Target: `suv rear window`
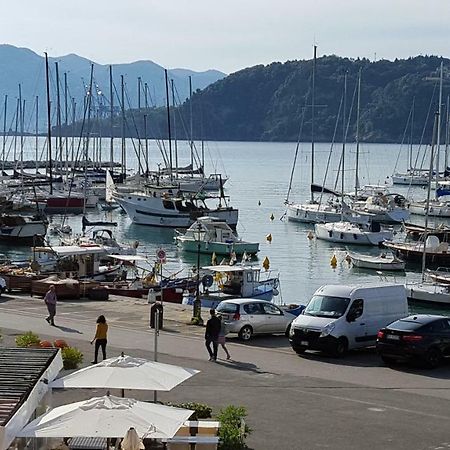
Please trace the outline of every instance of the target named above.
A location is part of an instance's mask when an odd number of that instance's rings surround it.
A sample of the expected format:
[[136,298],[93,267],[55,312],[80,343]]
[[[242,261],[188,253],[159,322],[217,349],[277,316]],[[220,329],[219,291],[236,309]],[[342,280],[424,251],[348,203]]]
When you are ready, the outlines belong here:
[[399,320],[390,324],[387,328],[402,331],[415,331],[417,330],[425,324],[412,320]]
[[216,310],[217,312],[224,313],[233,314],[239,311],[239,306],[238,304],[228,303],[221,302],[217,307]]

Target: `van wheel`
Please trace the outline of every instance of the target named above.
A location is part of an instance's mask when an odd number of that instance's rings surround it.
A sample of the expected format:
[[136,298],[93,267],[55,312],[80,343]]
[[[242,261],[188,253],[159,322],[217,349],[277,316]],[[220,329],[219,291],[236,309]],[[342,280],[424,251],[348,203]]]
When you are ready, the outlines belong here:
[[291,325],[288,325],[287,329],[286,327],[285,336],[288,337],[289,337],[290,329],[291,329]]
[[239,331],[239,338],[244,341],[248,341],[252,338],[253,332],[252,328],[251,327],[246,325]]
[[424,366],[427,368],[433,369],[439,366],[440,365],[442,356],[440,351],[436,348],[432,348],[428,350],[423,359]]
[[342,357],[347,353],[348,349],[348,342],[346,338],[344,337],[340,337],[336,342],[334,347],[331,352],[333,356],[338,357]]
[[298,355],[301,355],[305,353],[307,348],[305,347],[298,346],[294,346],[293,349]]

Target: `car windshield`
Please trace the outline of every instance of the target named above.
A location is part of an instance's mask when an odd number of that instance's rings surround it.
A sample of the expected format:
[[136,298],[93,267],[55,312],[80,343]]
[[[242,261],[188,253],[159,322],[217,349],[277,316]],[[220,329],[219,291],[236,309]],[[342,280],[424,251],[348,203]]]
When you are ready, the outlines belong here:
[[341,317],[345,312],[351,299],[347,298],[328,296],[318,295],[314,295],[306,307],[303,313],[305,315],[320,317],[335,318]]
[[228,303],[222,302],[217,306],[216,311],[220,313],[231,314],[237,313],[239,305],[232,303]]

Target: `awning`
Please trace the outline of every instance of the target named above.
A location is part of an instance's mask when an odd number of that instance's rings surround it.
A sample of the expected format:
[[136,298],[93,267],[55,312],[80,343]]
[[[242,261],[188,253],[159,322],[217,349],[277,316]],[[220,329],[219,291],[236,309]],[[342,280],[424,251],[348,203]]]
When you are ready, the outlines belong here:
[[147,258],[143,256],[139,255],[107,255],[108,257],[122,261],[130,262],[137,261],[147,261]]

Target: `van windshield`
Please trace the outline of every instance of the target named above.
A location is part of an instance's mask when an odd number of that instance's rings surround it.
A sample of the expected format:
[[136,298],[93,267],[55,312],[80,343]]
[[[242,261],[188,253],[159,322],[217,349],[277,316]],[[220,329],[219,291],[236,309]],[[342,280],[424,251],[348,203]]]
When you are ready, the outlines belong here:
[[350,299],[346,298],[318,295],[314,295],[308,304],[303,313],[305,315],[320,317],[334,318],[338,318],[342,316],[347,309]]

